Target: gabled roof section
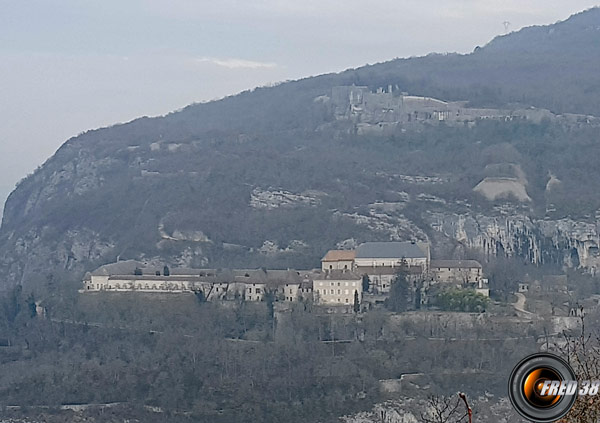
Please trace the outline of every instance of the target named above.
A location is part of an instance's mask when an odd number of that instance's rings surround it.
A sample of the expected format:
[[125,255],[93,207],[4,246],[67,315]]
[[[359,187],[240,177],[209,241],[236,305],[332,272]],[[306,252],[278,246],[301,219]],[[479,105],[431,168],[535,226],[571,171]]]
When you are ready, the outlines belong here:
[[250,283],[258,283],[262,284],[266,283],[267,279],[267,273],[265,269],[258,268],[260,269],[235,269],[231,270],[235,282]]
[[313,280],[336,280],[334,281],[341,280],[362,280],[362,276],[352,271],[334,270],[323,272],[317,274],[317,273],[313,276]]
[[133,260],[124,260],[126,261],[121,261],[104,265],[95,270],[90,274],[93,276],[100,276],[123,275],[133,275],[136,268],[142,269],[145,265],[141,263]]
[[302,278],[297,270],[267,270],[267,281],[270,286],[277,286],[289,284],[295,284],[300,285],[302,282]]
[[427,253],[420,248],[420,243],[410,242],[367,242],[360,245],[356,250],[356,258],[427,258]]
[[324,262],[350,261],[354,260],[356,254],[356,250],[329,250],[322,260]]

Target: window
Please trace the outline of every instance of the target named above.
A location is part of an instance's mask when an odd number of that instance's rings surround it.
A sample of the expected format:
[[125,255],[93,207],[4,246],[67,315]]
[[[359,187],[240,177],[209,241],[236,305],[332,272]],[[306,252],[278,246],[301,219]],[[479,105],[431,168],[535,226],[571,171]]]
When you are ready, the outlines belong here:
[[341,293],[341,291],[339,288],[338,290],[338,295],[342,294]]
[[341,283],[339,282],[338,281],[337,286],[341,286]]
[[345,286],[349,286],[349,282],[345,282]]
[[348,268],[348,266],[346,265],[344,265],[344,269],[347,270]]
[[348,295],[349,294],[349,290],[347,288],[345,291],[345,295]]
[[251,293],[252,293],[252,288],[248,288],[248,292]]
[[349,302],[348,298],[346,298],[345,301],[347,304]]
[[329,269],[332,270],[333,268],[332,264],[331,266],[330,264]]
[[333,295],[334,294],[334,290],[332,288],[331,290],[331,294]]
[[260,288],[256,288],[255,291],[257,294],[260,294],[261,292]]
[[290,294],[293,294],[293,290],[291,288],[289,291]]

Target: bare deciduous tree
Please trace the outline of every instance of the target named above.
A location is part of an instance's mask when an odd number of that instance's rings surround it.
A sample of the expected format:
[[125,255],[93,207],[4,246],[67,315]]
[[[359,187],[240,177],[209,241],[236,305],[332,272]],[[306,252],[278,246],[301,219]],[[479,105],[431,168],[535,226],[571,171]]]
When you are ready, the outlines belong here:
[[424,423],[460,423],[467,422],[469,417],[469,408],[465,408],[465,404],[462,397],[430,396],[428,399],[428,410],[421,414],[421,421]]
[[[586,381],[596,381],[600,380],[600,337],[596,332],[595,334],[586,329],[586,319],[583,313],[580,315],[581,330],[576,336],[563,332],[564,341],[559,343],[555,343],[553,349],[560,355],[566,358],[573,369],[579,382]],[[579,396],[570,412],[559,422],[580,423],[595,423],[600,421],[600,404],[595,396]]]

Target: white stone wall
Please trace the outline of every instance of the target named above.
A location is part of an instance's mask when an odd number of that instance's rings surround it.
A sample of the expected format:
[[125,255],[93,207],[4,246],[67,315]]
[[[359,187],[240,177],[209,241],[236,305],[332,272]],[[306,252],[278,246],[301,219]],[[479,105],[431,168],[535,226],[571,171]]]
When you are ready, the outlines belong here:
[[403,261],[404,260],[408,266],[422,266],[424,270],[428,268],[428,261],[426,257],[420,258],[401,258],[356,258],[354,261],[356,267],[400,267]]
[[434,280],[438,282],[445,282],[468,283],[477,282],[481,279],[482,273],[482,269],[478,268],[440,267],[432,268]]
[[315,280],[313,283],[313,290],[315,301],[320,304],[327,305],[353,305],[355,292],[357,290],[359,297],[359,302],[362,302],[362,279],[352,280],[336,280],[328,279],[326,280]]
[[[202,291],[207,300],[213,300],[232,299],[242,297],[248,301],[263,301],[267,288],[265,284],[259,283],[236,283],[220,282],[216,283],[177,279],[172,279],[168,277],[163,277],[159,279],[153,278],[117,276],[91,276],[90,281],[84,281],[84,285],[83,292],[105,291],[108,292],[125,292],[132,291],[162,293],[170,292],[174,293]],[[297,283],[294,288],[294,300],[298,300],[298,292],[299,286]]]
[[84,290],[99,290],[103,289],[108,286],[108,281],[109,277],[107,276],[91,276],[91,278],[89,281],[85,281],[84,286]]
[[337,261],[322,261],[322,271],[333,270],[352,270],[353,268],[354,261],[352,260],[341,260]]
[[244,286],[242,288],[244,291],[245,300],[250,301],[261,301],[264,299],[266,288],[265,284],[258,284],[255,283],[251,284],[243,284]]
[[118,277],[98,276],[92,276],[92,290],[111,291],[133,291],[160,292],[177,292],[192,291],[193,285],[190,281],[170,280],[167,276],[163,279],[152,279],[136,278]]

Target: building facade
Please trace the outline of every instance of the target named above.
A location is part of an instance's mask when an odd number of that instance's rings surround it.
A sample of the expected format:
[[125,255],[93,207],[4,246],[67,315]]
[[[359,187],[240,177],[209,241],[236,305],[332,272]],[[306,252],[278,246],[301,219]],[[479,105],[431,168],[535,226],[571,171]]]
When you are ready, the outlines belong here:
[[313,281],[313,293],[314,299],[317,304],[328,305],[342,305],[349,306],[353,305],[356,297],[357,297],[359,304],[362,302],[362,277],[355,273],[350,271],[344,271],[336,270],[334,271],[328,271],[314,276]]
[[206,300],[224,300],[243,299],[247,301],[265,301],[267,295],[271,294],[274,301],[291,301],[312,300],[312,281],[309,274],[302,276],[300,272],[293,270],[239,269],[230,270],[226,269],[219,270],[211,269],[183,269],[179,268],[171,270],[165,267],[159,270],[140,262],[124,261],[103,266],[85,276],[81,292],[127,292],[131,291],[153,293],[189,293],[202,294]]
[[429,270],[430,256],[430,248],[428,243],[418,242],[368,242],[360,245],[356,250],[356,254],[354,262],[355,267],[365,268],[368,267],[385,267],[396,268],[405,266],[412,267],[419,266],[425,272]]
[[469,283],[479,282],[482,278],[482,265],[475,260],[431,260],[431,268],[432,280],[438,282]]
[[352,270],[354,266],[354,260],[356,254],[354,250],[329,250],[326,254],[321,260],[322,266],[322,271],[337,270]]

